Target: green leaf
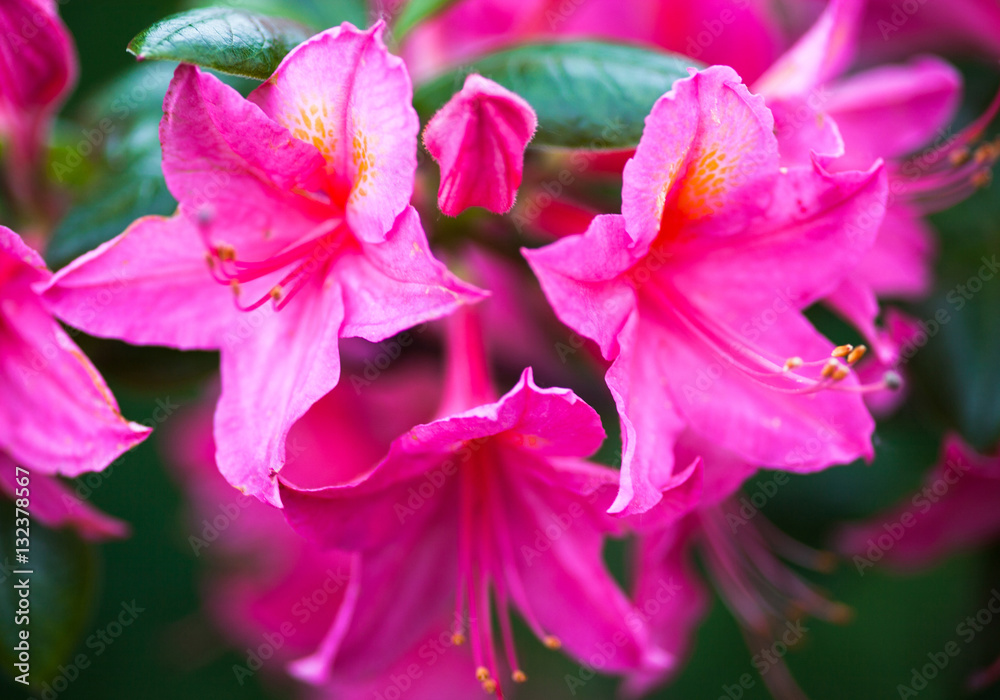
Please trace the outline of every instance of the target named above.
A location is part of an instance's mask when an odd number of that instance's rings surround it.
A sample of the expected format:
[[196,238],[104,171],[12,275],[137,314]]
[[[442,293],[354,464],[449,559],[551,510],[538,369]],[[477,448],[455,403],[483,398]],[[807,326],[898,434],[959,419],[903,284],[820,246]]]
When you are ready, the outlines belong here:
[[158,22],[136,36],[126,48],[140,60],[170,60],[195,64],[222,72],[245,77],[266,80],[290,50],[310,37],[315,32],[302,24],[286,19],[255,14],[247,11],[227,8],[205,8],[179,13]]
[[77,647],[90,615],[91,607],[96,591],[97,567],[95,552],[70,529],[52,530],[43,527],[33,519],[30,524],[30,548],[27,569],[34,573],[20,576],[11,572],[23,568],[15,563],[15,515],[14,504],[5,498],[0,498],[0,559],[4,564],[0,582],[0,616],[5,621],[0,627],[0,662],[7,674],[14,670],[14,647],[19,641],[19,631],[27,628],[14,623],[19,597],[14,585],[25,578],[29,580],[29,626],[30,682],[36,687],[54,678],[60,664],[64,664]]
[[442,12],[455,3],[457,0],[409,0],[404,7],[394,25],[395,40],[399,41],[421,22],[425,21]]
[[488,55],[470,64],[436,78],[416,89],[414,104],[425,122],[461,88],[466,75],[475,72],[493,80],[525,98],[537,112],[539,128],[532,143],[537,146],[619,150],[635,148],[641,136],[645,118],[658,98],[668,91],[676,80],[688,76],[687,68],[702,66],[688,57],[635,47],[596,42],[567,42],[530,44]]

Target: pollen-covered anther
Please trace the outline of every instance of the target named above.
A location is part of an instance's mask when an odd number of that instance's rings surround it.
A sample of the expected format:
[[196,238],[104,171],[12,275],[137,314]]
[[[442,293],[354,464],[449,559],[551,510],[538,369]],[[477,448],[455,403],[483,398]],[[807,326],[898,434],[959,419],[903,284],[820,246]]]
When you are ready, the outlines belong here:
[[949,161],[953,166],[958,167],[968,162],[971,157],[971,153],[969,149],[965,147],[962,147],[949,152]]
[[998,155],[997,147],[992,143],[987,143],[978,147],[974,153],[974,160],[977,165],[990,164],[994,163],[997,159]]
[[832,357],[824,366],[821,372],[821,376],[834,382],[838,382],[849,376],[849,369],[838,360]]
[[452,644],[456,646],[460,646],[465,643],[466,639],[464,635],[460,632],[454,632],[451,638]]
[[512,680],[517,683],[522,683],[526,682],[527,678],[526,674],[520,669],[516,669],[512,674]]
[[983,169],[974,173],[971,177],[971,183],[977,188],[984,188],[990,185],[993,178],[992,171],[989,169]]
[[787,372],[800,367],[803,366],[804,362],[802,358],[797,356],[795,356],[787,359],[784,363],[783,367],[783,371]]
[[269,295],[274,302],[280,301],[283,295],[282,287],[276,286],[270,290]]
[[854,350],[853,346],[849,344],[845,344],[836,347],[831,353],[831,357],[835,358],[839,358],[847,356]]
[[218,259],[223,262],[230,262],[236,260],[236,252],[233,246],[226,244],[220,244],[216,246],[215,253]]
[[859,345],[852,349],[846,358],[849,365],[853,365],[866,355],[867,349],[865,345]]
[[561,648],[562,644],[559,638],[553,635],[547,635],[543,640],[544,645],[549,649],[556,650]]
[[240,285],[237,279],[232,279],[229,281],[229,285],[234,294],[238,296],[240,293]]
[[490,677],[488,669],[482,666],[476,668],[475,672],[475,676],[477,681],[485,683]]
[[494,679],[490,678],[482,682],[482,686],[485,691],[490,694],[494,694],[497,690],[497,683]]

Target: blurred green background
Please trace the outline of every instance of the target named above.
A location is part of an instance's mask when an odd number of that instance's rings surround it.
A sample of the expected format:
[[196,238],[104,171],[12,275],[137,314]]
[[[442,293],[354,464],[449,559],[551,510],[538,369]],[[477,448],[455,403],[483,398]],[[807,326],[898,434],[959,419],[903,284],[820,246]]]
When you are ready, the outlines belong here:
[[[231,670],[244,656],[226,646],[200,612],[199,577],[204,562],[192,556],[181,494],[162,463],[155,435],[102,478],[92,497],[93,504],[132,524],[132,538],[89,548],[94,561],[80,563],[80,572],[92,571],[99,599],[84,623],[78,651],[84,651],[83,639],[116,617],[123,601],[134,601],[146,611],[58,697],[68,700],[252,699],[292,697],[292,686],[262,686],[260,673],[239,686]],[[935,460],[944,430],[956,428],[981,449],[995,446],[1000,430],[1000,283],[992,282],[914,359],[914,396],[897,415],[879,425],[874,465],[851,465],[806,478],[795,477],[766,505],[765,514],[794,536],[819,547],[837,523],[873,514],[913,490]],[[986,603],[990,589],[1000,583],[1000,561],[995,550],[960,554],[924,574],[902,577],[875,570],[860,578],[848,563],[831,575],[811,578],[856,611],[854,621],[841,627],[814,621],[807,638],[786,659],[805,692],[815,700],[898,698],[897,684],[910,682],[911,670],[955,638],[955,626]],[[70,141],[93,122],[86,99],[134,63],[123,48],[134,35],[157,19],[186,6],[176,1],[72,0],[59,7],[78,44],[82,65],[82,79],[66,113],[80,115],[80,124],[66,123],[60,129]],[[177,364],[174,354],[94,342],[85,346],[109,381],[128,417],[152,416],[158,399],[167,396],[182,406],[194,399],[196,382],[212,367],[212,356],[195,356]],[[678,680],[654,698],[720,698],[746,672],[755,679],[743,698],[767,698],[733,618],[717,599],[705,624],[699,629],[693,655]],[[980,256],[1000,249],[1000,201],[994,188],[933,219],[941,234],[938,293],[926,303],[909,309],[917,318],[931,317],[950,288],[974,274]],[[989,664],[1000,652],[1000,621],[980,635],[918,696],[923,700],[963,697],[963,681],[971,671]],[[563,676],[579,669],[522,634],[521,648],[531,682],[519,689],[518,698],[570,698]],[[364,22],[365,13],[355,2],[292,2],[299,17],[332,23],[341,19]],[[997,84],[995,72],[965,62],[970,94],[963,118],[981,111]],[[587,684],[575,697],[611,698],[615,684],[600,678]],[[5,678],[0,683],[3,698],[35,698]],[[817,321],[842,333],[834,322],[819,313]],[[976,698],[1000,697],[999,688],[979,693]],[[168,198],[160,207],[173,208]]]

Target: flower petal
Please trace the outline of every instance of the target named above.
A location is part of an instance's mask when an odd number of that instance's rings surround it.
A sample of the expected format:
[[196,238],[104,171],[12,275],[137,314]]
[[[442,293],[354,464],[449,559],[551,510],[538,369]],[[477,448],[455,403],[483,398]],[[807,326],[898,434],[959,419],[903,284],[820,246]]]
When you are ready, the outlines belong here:
[[419,123],[412,102],[412,85],[402,60],[390,54],[382,41],[385,24],[381,21],[365,32],[345,23],[314,36],[288,54],[270,78],[252,93],[249,99],[301,141],[321,151],[326,161],[327,188],[337,204],[346,204],[347,219],[353,232],[362,240],[373,243],[384,240],[396,219],[409,203],[413,188]]
[[517,189],[522,179],[524,151],[537,126],[537,118],[533,109],[524,99],[494,82],[472,73],[466,79],[463,89],[454,95],[431,119],[424,132],[424,142],[428,151],[441,167],[441,179],[438,200],[441,211],[450,216],[456,216],[468,207],[480,206],[498,214],[506,213],[513,206]]
[[778,170],[778,151],[773,118],[762,98],[751,94],[734,70],[723,66],[713,66],[675,83],[673,89],[657,101],[649,115],[636,154],[625,167],[622,195],[622,210],[630,237],[641,246],[650,244],[664,227],[671,236],[677,220],[688,226],[706,220],[715,235],[739,229],[767,206],[773,179]]
[[122,234],[78,258],[54,275],[43,291],[45,303],[64,321],[93,335],[116,338],[139,345],[161,345],[185,349],[218,349],[228,333],[237,333],[247,324],[247,317],[236,308],[231,288],[215,281],[210,272],[203,243],[196,228],[185,217],[178,215],[171,218],[151,216],[138,219]]

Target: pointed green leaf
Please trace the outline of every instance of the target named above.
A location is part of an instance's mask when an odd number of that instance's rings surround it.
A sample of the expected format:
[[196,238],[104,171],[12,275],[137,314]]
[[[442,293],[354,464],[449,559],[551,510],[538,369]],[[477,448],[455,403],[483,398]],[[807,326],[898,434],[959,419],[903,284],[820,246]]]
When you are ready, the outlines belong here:
[[261,15],[242,10],[217,7],[193,10],[174,15],[158,22],[136,36],[126,48],[140,60],[170,60],[194,64],[222,72],[266,81],[290,50],[310,37],[314,32],[305,25],[286,19]]

